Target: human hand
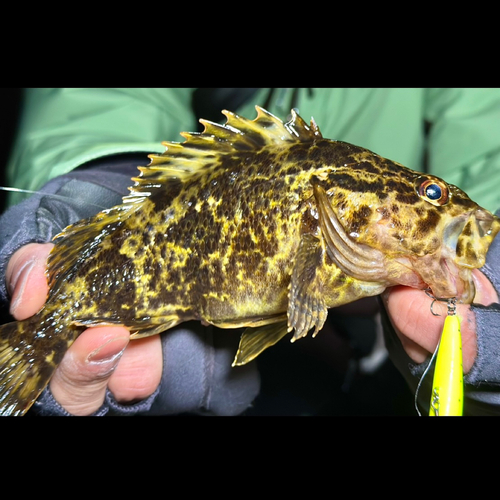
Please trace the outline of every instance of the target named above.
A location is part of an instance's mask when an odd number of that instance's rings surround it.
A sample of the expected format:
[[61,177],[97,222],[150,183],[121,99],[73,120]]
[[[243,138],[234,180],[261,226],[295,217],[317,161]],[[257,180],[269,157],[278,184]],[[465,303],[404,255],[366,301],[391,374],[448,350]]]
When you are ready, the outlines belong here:
[[[126,328],[117,326],[102,326],[87,329],[79,336],[66,353],[50,382],[50,389],[57,402],[70,413],[76,415],[89,415],[98,409],[104,401],[106,387],[108,387],[118,402],[126,403],[145,398],[152,394],[160,383],[163,361],[160,337],[157,335],[129,342],[129,333]],[[9,262],[6,272],[6,284],[11,297],[10,313],[17,320],[25,319],[36,313],[44,305],[47,295],[48,287],[45,275],[46,262],[53,243],[37,244],[33,243],[24,246],[14,253]]]
[[[383,295],[384,303],[395,330],[408,356],[417,363],[423,363],[430,353],[433,353],[438,343],[442,331],[447,309],[446,303],[437,302],[434,306],[434,312],[441,314],[439,317],[432,315],[430,309],[432,300],[428,297],[424,291],[402,286],[398,286],[387,290]],[[475,361],[477,350],[476,325],[475,316],[469,305],[457,304],[457,313],[461,319],[462,352],[464,373],[468,373]],[[479,270],[473,270],[473,277],[476,288],[475,304],[489,305],[500,300],[490,281]],[[438,304],[442,305],[440,310]]]

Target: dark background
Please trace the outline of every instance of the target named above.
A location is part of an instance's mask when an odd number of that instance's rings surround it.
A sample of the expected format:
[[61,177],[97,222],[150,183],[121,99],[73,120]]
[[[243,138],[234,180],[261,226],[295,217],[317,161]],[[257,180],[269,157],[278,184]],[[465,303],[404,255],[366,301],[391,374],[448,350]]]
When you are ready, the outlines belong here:
[[[0,130],[0,186],[6,186],[5,173],[5,167],[10,151],[17,127],[18,120],[21,101],[21,89],[17,88],[2,88],[0,91],[0,107],[1,111]],[[5,207],[6,193],[0,189],[0,213]]]
[[[2,110],[0,124],[0,186],[6,186],[5,169],[16,132],[22,98],[22,92],[20,88],[2,88],[0,91],[0,110]],[[8,310],[5,304],[0,303],[0,325],[11,319],[7,312]],[[0,213],[4,212],[7,193],[0,189]]]

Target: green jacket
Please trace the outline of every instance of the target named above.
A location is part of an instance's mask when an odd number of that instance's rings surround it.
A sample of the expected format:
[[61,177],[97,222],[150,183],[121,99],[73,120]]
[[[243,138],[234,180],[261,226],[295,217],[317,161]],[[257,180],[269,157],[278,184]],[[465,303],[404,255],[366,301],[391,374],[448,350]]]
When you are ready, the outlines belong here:
[[[396,88],[368,89],[315,88],[299,90],[297,101],[293,103],[307,122],[313,116],[324,137],[354,143],[417,170],[427,170],[462,188],[477,202],[492,211],[500,207],[500,89],[430,89]],[[127,152],[158,153],[164,151],[161,141],[184,141],[179,132],[196,130],[197,120],[191,109],[192,89],[145,89],[133,88],[71,89],[28,89],[18,136],[7,170],[7,184],[18,188],[36,190],[51,178],[67,172],[88,161],[102,156]],[[275,89],[267,109],[281,119],[287,118],[295,89]],[[271,89],[261,88],[252,99],[235,112],[252,120],[256,115],[254,105],[265,105]],[[10,205],[21,200],[20,195],[14,193],[9,200]]]

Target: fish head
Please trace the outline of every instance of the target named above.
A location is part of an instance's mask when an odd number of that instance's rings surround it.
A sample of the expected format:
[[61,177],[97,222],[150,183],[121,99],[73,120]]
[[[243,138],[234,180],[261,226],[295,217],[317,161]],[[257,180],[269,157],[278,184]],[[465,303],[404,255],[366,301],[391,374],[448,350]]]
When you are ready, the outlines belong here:
[[[493,240],[500,230],[500,219],[476,203],[461,189],[437,177],[429,175],[418,175],[413,179],[414,202],[409,201],[413,198],[409,195],[405,202],[400,202],[398,213],[398,230],[390,229],[386,226],[380,237],[385,237],[390,243],[386,246],[394,251],[386,254],[392,260],[392,273],[402,264],[401,284],[406,284],[405,280],[410,279],[410,284],[417,283],[418,287],[429,288],[436,298],[455,298],[461,303],[472,303],[475,295],[475,289],[471,270],[481,268],[485,263],[488,250]],[[385,224],[379,222],[378,229]],[[390,260],[386,268],[391,269]]]
[[[440,212],[442,221],[439,225],[439,231],[441,243],[440,259],[435,261],[426,274],[435,269],[435,282],[431,288],[442,297],[456,296],[460,303],[472,303],[475,295],[475,289],[472,277],[472,270],[481,268],[485,263],[487,253],[491,244],[500,230],[500,219],[496,216],[470,199],[466,193],[456,186],[446,183],[440,179],[434,178],[426,178],[416,183],[419,194],[424,201],[435,204]],[[438,277],[443,274],[447,278],[441,283]],[[443,271],[439,272],[438,265]]]
[[[319,178],[331,209],[324,211],[323,218],[330,221],[321,225],[326,239],[327,253],[344,272],[359,280],[380,282],[389,287],[398,284],[424,289],[430,289],[436,298],[455,298],[462,303],[471,303],[476,295],[471,271],[484,265],[489,247],[500,230],[500,219],[473,201],[459,188],[437,177],[412,170],[365,150],[357,155],[356,161],[331,170]],[[319,200],[318,187],[315,193]]]
[[406,258],[412,269],[437,298],[455,298],[462,303],[472,303],[475,295],[475,289],[471,270],[481,268],[485,263],[488,250],[493,240],[500,230],[500,219],[477,204],[461,189],[437,177],[429,175],[419,175],[413,180],[414,190],[418,198],[410,211],[410,204],[402,210],[402,216],[412,221],[413,227],[409,234],[411,243],[407,246],[413,250]]

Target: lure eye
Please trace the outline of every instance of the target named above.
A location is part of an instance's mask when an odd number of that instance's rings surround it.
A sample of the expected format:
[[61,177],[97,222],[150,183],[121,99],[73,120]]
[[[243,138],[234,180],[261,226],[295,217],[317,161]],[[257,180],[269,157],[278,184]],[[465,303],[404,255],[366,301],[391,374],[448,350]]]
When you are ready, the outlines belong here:
[[449,192],[448,188],[445,183],[439,180],[435,179],[427,179],[420,185],[418,190],[419,196],[435,206],[441,206],[447,203],[449,198]]

